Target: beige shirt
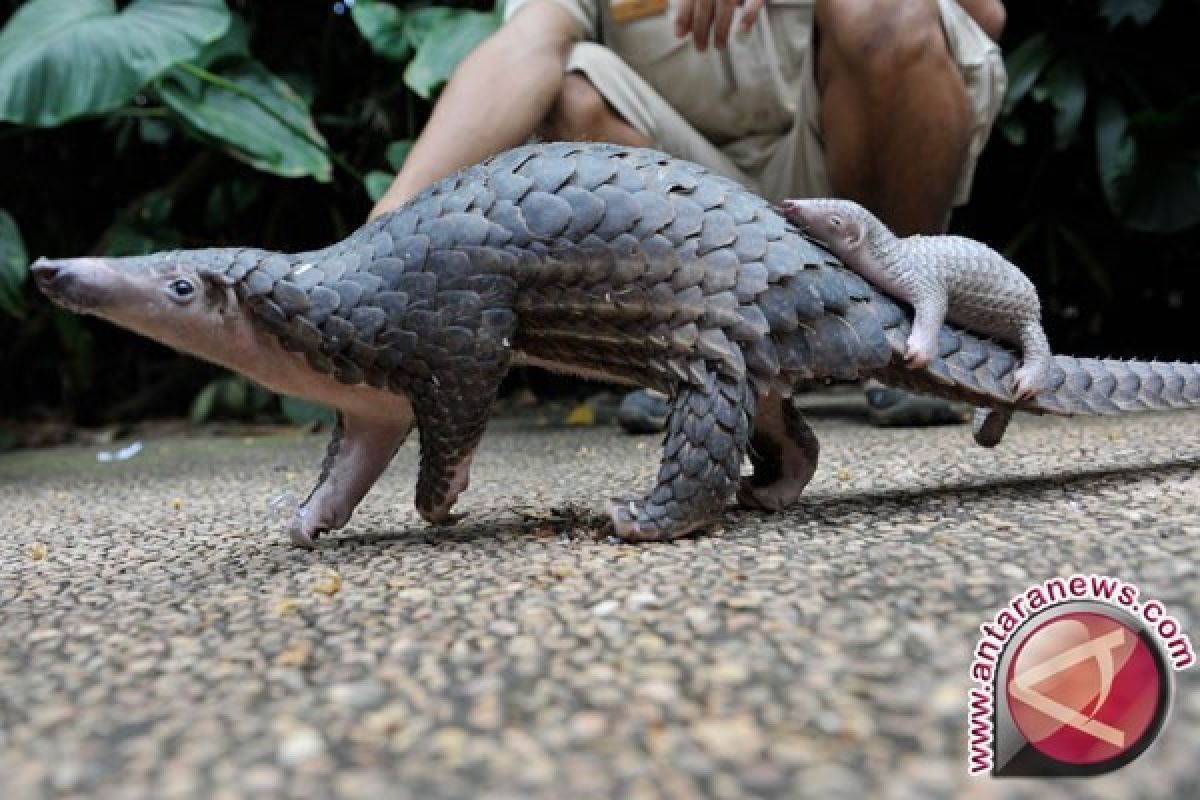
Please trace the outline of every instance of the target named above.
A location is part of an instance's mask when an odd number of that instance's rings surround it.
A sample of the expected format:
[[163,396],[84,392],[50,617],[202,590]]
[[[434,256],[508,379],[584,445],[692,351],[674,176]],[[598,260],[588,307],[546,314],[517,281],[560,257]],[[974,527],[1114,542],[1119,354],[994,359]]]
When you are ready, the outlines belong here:
[[[583,39],[604,44],[622,58],[689,122],[717,144],[758,134],[783,132],[793,125],[800,106],[799,93],[804,70],[809,69],[813,0],[769,0],[750,32],[739,33],[735,16],[727,50],[696,50],[692,37],[676,37],[673,28],[679,0],[669,0],[666,12],[622,23],[614,22],[607,0],[551,0],[566,8],[578,22]],[[505,18],[509,18],[532,0],[508,0]]]

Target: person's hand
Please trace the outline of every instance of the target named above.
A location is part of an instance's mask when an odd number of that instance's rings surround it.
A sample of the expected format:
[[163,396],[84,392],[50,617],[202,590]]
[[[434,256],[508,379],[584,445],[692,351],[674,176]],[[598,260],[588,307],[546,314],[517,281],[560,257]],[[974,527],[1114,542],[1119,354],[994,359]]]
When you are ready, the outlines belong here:
[[727,46],[735,9],[742,8],[742,14],[739,21],[739,28],[742,33],[747,32],[755,22],[766,0],[681,0],[675,22],[675,33],[678,38],[693,34],[697,50],[704,51],[708,45],[710,32],[712,33],[714,46],[719,50]]

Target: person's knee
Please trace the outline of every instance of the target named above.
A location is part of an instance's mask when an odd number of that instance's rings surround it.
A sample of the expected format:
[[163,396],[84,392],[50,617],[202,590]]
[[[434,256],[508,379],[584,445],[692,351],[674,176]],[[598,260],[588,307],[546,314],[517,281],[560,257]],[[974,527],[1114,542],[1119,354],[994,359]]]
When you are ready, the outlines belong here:
[[815,15],[824,63],[860,73],[878,73],[895,78],[900,78],[904,70],[916,64],[929,63],[951,64],[937,0],[818,0]]
[[572,72],[565,76],[558,96],[542,124],[542,135],[547,138],[563,140],[575,140],[591,138],[611,113],[602,95],[583,74]]

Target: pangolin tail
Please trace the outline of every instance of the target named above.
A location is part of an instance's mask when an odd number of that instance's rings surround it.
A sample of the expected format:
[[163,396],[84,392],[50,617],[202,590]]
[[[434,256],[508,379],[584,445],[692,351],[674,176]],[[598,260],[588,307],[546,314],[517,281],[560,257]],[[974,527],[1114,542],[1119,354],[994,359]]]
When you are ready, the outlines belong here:
[[1013,350],[1002,344],[944,326],[939,344],[941,357],[919,371],[905,366],[902,354],[909,325],[901,324],[886,332],[894,354],[889,364],[870,373],[887,384],[970,403],[976,407],[1061,415],[1104,415],[1131,412],[1200,408],[1200,363],[1083,358],[1056,354],[1045,376],[1045,388],[1032,399],[1016,401],[1013,394],[1013,372],[1021,364]]

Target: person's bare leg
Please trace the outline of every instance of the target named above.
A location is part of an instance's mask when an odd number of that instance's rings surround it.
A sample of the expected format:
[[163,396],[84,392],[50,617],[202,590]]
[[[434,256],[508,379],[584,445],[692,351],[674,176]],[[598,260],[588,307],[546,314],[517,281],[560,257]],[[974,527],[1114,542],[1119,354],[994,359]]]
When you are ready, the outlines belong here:
[[818,0],[816,8],[817,83],[821,96],[821,119],[832,191],[874,210],[898,235],[942,232],[948,223],[956,186],[965,163],[972,130],[969,98],[957,66],[948,50],[936,0]]
[[612,108],[584,74],[576,72],[565,74],[558,96],[539,128],[540,135],[545,139],[575,141],[600,141],[631,146],[646,147],[653,145],[652,140],[632,126]]

